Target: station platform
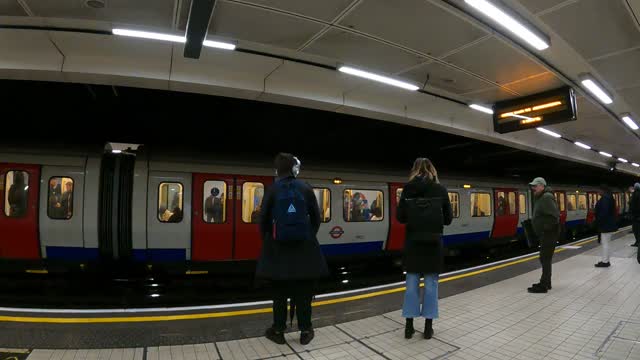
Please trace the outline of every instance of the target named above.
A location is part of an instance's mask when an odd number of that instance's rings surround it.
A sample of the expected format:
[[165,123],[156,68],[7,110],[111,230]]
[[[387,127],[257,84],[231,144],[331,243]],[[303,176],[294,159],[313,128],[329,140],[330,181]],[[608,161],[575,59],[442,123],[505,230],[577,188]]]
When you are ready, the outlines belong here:
[[[557,248],[553,268],[553,288],[548,294],[530,294],[525,289],[540,278],[540,270],[536,255],[525,256],[467,271],[443,275],[441,279],[440,319],[434,322],[435,338],[425,341],[419,332],[410,340],[404,340],[404,321],[400,311],[403,287],[394,284],[361,292],[345,293],[317,298],[314,304],[315,339],[307,346],[300,346],[297,332],[286,334],[287,344],[279,346],[259,336],[270,323],[271,315],[265,304],[258,303],[240,308],[184,310],[167,314],[158,310],[142,313],[41,313],[37,315],[4,308],[0,314],[0,345],[14,348],[0,349],[1,360],[177,360],[254,359],[425,359],[485,360],[494,359],[640,359],[640,266],[636,259],[637,248],[628,246],[634,241],[628,230],[622,230],[612,244],[611,268],[595,268],[600,252],[596,239],[592,238]],[[416,330],[423,329],[423,323],[416,319]]]

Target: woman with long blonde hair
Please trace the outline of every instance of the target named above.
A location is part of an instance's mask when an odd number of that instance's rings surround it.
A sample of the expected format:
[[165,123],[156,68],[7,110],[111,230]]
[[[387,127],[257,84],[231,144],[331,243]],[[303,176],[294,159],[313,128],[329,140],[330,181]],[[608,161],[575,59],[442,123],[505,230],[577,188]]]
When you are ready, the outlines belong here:
[[[406,318],[405,337],[409,340],[415,332],[413,325],[413,318],[423,316],[425,321],[424,339],[430,339],[433,335],[433,319],[438,318],[438,278],[443,266],[443,254],[442,237],[444,225],[451,224],[453,216],[447,190],[444,186],[440,185],[438,175],[435,167],[428,158],[417,158],[410,173],[410,179],[403,189],[397,211],[397,217],[400,222],[406,224],[406,234],[403,265],[406,271],[406,289],[402,315]],[[424,276],[424,296],[421,302],[420,295],[420,276]]]

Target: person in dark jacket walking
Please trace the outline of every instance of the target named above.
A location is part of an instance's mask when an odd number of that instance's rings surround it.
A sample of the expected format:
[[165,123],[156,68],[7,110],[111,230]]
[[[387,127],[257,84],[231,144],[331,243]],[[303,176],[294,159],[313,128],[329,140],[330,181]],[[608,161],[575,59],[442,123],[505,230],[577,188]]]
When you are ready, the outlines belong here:
[[[631,245],[637,247],[640,245],[640,183],[635,183],[633,189],[633,193],[630,202],[630,209],[632,224],[633,233],[635,238],[635,243]],[[640,254],[639,257],[640,260]]]
[[[406,271],[406,289],[403,307],[402,316],[406,318],[405,338],[410,339],[415,332],[413,325],[413,318],[422,316],[426,319],[425,323],[424,338],[429,339],[433,336],[433,319],[438,318],[438,279],[443,267],[443,247],[442,242],[443,226],[451,224],[452,220],[452,209],[449,199],[447,189],[439,183],[437,172],[430,160],[425,158],[417,158],[414,163],[410,176],[410,181],[404,186],[397,209],[397,218],[402,224],[407,224],[403,263]],[[421,275],[424,276],[424,295],[421,303],[419,285]]]
[[610,267],[609,250],[609,243],[614,232],[618,230],[616,215],[616,203],[610,190],[607,186],[603,185],[601,186],[602,198],[596,203],[595,212],[595,220],[601,237],[602,257],[601,261],[594,265],[596,267]]
[[[278,344],[285,344],[284,334],[287,316],[287,298],[291,298],[298,320],[298,327],[301,332],[300,343],[306,345],[315,337],[311,321],[311,304],[317,279],[329,276],[328,266],[316,237],[321,221],[320,211],[313,189],[306,183],[296,179],[300,168],[300,162],[291,154],[281,153],[275,157],[275,166],[278,179],[266,192],[261,205],[260,230],[263,235],[263,244],[256,271],[256,278],[271,280],[273,290],[273,324],[264,335],[270,340]],[[288,213],[302,211],[306,220],[307,232],[300,241],[283,241],[283,231],[274,231],[279,229],[278,216],[283,200],[292,191],[303,196],[304,208],[287,202],[285,208]]]
[[551,284],[552,260],[556,245],[560,232],[560,215],[557,203],[555,197],[551,188],[547,186],[545,179],[541,177],[537,177],[529,184],[534,194],[535,201],[532,220],[532,224],[534,231],[540,242],[540,260],[542,267],[542,273],[540,282],[533,285],[527,290],[532,293],[545,293],[552,288]]

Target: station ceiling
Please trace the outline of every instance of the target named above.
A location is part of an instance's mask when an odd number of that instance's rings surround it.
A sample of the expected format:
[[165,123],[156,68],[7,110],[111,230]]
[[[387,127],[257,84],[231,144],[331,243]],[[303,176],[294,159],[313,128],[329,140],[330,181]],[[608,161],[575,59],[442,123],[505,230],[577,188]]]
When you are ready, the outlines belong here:
[[[212,94],[299,106],[368,117],[460,135],[605,168],[611,160],[532,130],[502,136],[492,131],[491,116],[468,109],[464,104],[478,103],[487,105],[567,85],[578,91],[578,121],[548,127],[568,138],[640,164],[640,132],[629,129],[620,119],[627,113],[640,122],[640,0],[504,0],[494,2],[511,10],[549,37],[551,47],[541,52],[527,46],[461,0],[335,0],[313,1],[285,0],[216,0],[206,38],[235,43],[241,51],[234,52],[205,48],[199,60],[183,58],[183,44],[112,36],[109,32],[116,27],[184,35],[189,18],[190,0],[113,0],[95,1],[69,0],[1,0],[0,9],[0,47],[0,77],[7,79],[45,80],[131,86]],[[398,90],[329,70],[344,64],[410,82],[437,96]],[[583,73],[589,73],[615,98],[612,105],[604,105],[579,85]],[[631,164],[618,164],[622,172],[639,173]]]

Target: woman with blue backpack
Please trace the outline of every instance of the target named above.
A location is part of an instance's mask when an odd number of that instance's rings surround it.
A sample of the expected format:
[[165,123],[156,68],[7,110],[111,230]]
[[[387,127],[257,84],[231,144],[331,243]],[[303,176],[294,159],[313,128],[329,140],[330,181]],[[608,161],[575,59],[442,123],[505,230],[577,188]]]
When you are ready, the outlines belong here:
[[[443,250],[442,237],[444,225],[451,224],[453,216],[447,189],[439,183],[437,171],[429,159],[425,158],[417,158],[414,163],[410,176],[410,180],[403,188],[397,211],[397,219],[402,223],[406,224],[406,234],[403,263],[406,271],[406,289],[403,307],[402,316],[406,318],[405,338],[410,339],[415,332],[412,320],[417,317],[425,317],[424,339],[430,339],[433,335],[433,319],[438,318],[438,279],[443,267]],[[420,277],[424,276],[424,294],[421,302],[420,295]]]
[[273,292],[273,324],[264,335],[270,340],[278,344],[285,344],[284,332],[286,328],[287,310],[287,299],[291,298],[291,308],[295,310],[298,320],[298,327],[301,332],[300,343],[306,346],[314,337],[314,331],[311,322],[311,304],[317,280],[329,275],[328,267],[316,237],[321,223],[321,217],[318,203],[312,188],[309,184],[297,179],[300,169],[301,162],[291,154],[281,153],[275,157],[275,165],[277,180],[266,192],[261,205],[260,228],[263,238],[262,251],[257,264],[256,277],[271,281]]

